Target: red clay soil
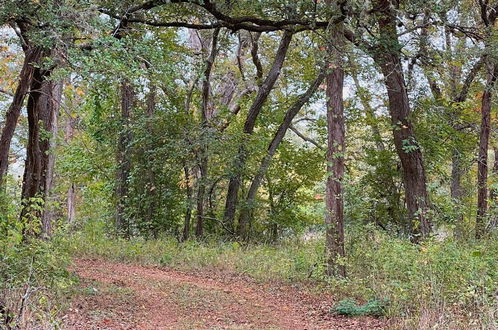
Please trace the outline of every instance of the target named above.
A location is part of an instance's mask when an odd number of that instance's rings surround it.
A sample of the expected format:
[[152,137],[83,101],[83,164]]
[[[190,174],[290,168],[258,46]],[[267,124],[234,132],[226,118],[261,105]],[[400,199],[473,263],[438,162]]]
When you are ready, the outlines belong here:
[[373,318],[349,318],[330,315],[328,311],[333,301],[331,297],[311,295],[301,288],[273,283],[259,283],[246,277],[212,271],[192,272],[188,273],[170,269],[115,263],[99,260],[76,260],[72,269],[81,279],[79,293],[64,318],[64,329],[308,329],[379,329],[387,326],[385,321]]

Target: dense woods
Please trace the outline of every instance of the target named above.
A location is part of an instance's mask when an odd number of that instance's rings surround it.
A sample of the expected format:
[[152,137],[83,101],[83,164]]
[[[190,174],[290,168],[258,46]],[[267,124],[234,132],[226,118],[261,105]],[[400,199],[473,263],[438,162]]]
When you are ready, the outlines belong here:
[[[313,0],[269,0],[247,1],[215,0],[85,0],[3,0],[0,5],[0,229],[1,233],[0,319],[7,328],[22,326],[31,292],[56,291],[54,287],[67,280],[66,264],[72,252],[101,244],[103,249],[140,242],[145,255],[150,242],[174,242],[178,257],[194,244],[229,244],[248,253],[270,245],[277,251],[291,251],[291,259],[304,252],[305,265],[297,278],[325,282],[340,299],[354,286],[353,300],[389,301],[382,315],[413,320],[407,328],[478,326],[485,329],[497,326],[495,298],[498,276],[496,239],[498,176],[498,151],[496,123],[496,82],[498,75],[498,2],[492,0],[366,1]],[[431,319],[421,324],[425,309],[454,316],[455,324]],[[456,306],[451,312],[444,305]]]

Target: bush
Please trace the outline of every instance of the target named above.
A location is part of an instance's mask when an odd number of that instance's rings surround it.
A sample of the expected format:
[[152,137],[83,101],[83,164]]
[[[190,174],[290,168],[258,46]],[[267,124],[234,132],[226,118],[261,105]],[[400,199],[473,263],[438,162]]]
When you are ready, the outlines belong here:
[[386,307],[388,302],[374,299],[369,301],[362,305],[358,305],[354,300],[350,299],[343,299],[333,308],[333,312],[340,315],[351,316],[370,316],[379,317],[385,315]]
[[0,329],[4,324],[8,327],[25,329],[34,327],[36,325],[46,328],[53,327],[57,322],[57,315],[60,306],[59,302],[62,295],[72,284],[67,267],[69,263],[69,257],[67,251],[67,241],[58,233],[50,240],[23,237],[22,232],[23,226],[18,219],[16,213],[0,215],[0,267]]

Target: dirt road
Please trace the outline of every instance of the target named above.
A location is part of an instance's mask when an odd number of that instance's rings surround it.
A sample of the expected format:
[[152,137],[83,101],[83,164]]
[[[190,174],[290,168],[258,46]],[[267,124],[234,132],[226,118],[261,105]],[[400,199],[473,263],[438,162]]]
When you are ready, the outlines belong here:
[[187,273],[169,269],[106,262],[101,260],[76,260],[72,269],[81,279],[79,293],[72,303],[70,310],[64,317],[64,329],[71,329],[312,329],[378,329],[386,325],[384,321],[371,318],[349,318],[333,316],[328,312],[332,303],[331,297],[311,295],[301,288],[286,285],[270,283],[259,283],[249,278],[213,271],[191,272]]

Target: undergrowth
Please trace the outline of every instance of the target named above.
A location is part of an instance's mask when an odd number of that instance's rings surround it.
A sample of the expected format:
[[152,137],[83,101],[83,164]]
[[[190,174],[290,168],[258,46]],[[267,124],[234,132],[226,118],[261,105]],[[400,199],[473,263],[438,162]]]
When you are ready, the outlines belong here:
[[494,328],[498,326],[496,318],[498,279],[498,242],[494,239],[462,242],[448,237],[444,241],[429,240],[420,245],[415,245],[406,240],[393,237],[368,227],[348,232],[346,264],[349,276],[345,279],[325,278],[323,264],[324,244],[322,239],[309,240],[289,239],[275,245],[257,244],[242,245],[238,243],[211,239],[203,242],[191,241],[180,243],[172,237],[154,240],[134,239],[111,239],[104,234],[103,227],[96,222],[87,226],[71,238],[71,254],[81,258],[101,258],[114,261],[171,267],[182,270],[188,270],[208,268],[248,275],[257,280],[266,281],[273,280],[295,282],[312,281],[318,290],[329,290],[338,301],[347,299],[350,312],[343,308],[345,314],[355,315],[368,314],[378,316],[382,314],[392,319],[396,328],[419,329],[431,328],[458,329],[467,327]]
[[22,231],[22,225],[4,213],[0,217],[0,278],[0,329],[52,329],[59,326],[59,313],[67,295],[73,283],[73,279],[68,270],[70,260],[67,247],[67,241],[64,236],[57,233],[49,240],[23,236]]

